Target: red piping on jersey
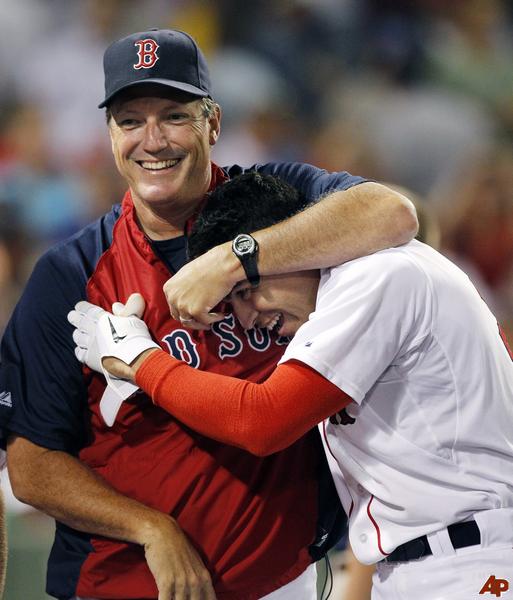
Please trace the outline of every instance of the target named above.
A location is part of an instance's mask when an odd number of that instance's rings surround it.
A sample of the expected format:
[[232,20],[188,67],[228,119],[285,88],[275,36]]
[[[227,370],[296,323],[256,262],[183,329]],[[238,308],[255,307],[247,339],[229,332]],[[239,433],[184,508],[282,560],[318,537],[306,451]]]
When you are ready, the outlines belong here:
[[374,495],[371,495],[371,497],[367,506],[367,513],[376,530],[377,536],[377,542],[379,551],[385,556],[386,556],[390,555],[384,551],[381,544],[381,534],[380,529],[377,523],[373,517],[370,511],[370,506],[374,498]]
[[[323,423],[323,436],[328,450],[334,459],[337,463],[338,465],[338,461],[333,452],[330,445],[327,437],[326,428],[326,420],[324,420]],[[351,503],[349,511],[347,516],[348,520],[351,516],[352,512],[354,508],[354,501],[351,497]],[[349,488],[347,488],[349,493],[350,494]]]
[[327,420],[323,421],[323,436],[327,447],[330,453],[334,459],[338,464],[338,461],[333,452],[330,446],[329,442],[327,438],[326,429],[326,421]]

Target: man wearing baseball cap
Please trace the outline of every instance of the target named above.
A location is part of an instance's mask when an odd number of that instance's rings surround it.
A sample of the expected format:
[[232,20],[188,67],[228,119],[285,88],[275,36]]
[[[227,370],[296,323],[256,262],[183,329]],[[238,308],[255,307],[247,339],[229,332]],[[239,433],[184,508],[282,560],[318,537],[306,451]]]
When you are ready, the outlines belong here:
[[[408,200],[385,187],[342,172],[327,173],[310,165],[295,163],[218,167],[209,158],[220,132],[221,110],[213,98],[206,61],[193,39],[182,31],[154,29],[134,34],[113,43],[104,54],[105,96],[99,107],[105,107],[116,165],[129,187],[123,199],[108,214],[45,254],[38,262],[9,324],[2,343],[0,390],[8,392],[12,405],[0,404],[0,425],[8,442],[8,461],[13,489],[18,498],[54,516],[58,525],[48,567],[47,592],[58,599],[142,599],[309,600],[316,597],[313,562],[323,555],[336,536],[340,520],[333,486],[326,473],[317,433],[309,432],[288,449],[263,459],[198,435],[160,409],[131,384],[82,367],[76,357],[66,314],[79,301],[83,299],[119,314],[140,313],[140,306],[116,304],[138,290],[149,301],[143,315],[152,336],[164,350],[200,369],[258,381],[265,380],[282,354],[287,341],[266,329],[243,330],[232,316],[213,309],[226,290],[248,274],[255,283],[260,275],[335,264],[409,240],[416,232],[416,220]],[[199,268],[203,284],[189,312],[187,298],[169,308],[162,288],[185,263],[186,234],[214,187],[247,170],[274,175],[301,190],[308,202],[324,199],[288,221],[257,233],[247,232],[234,245],[224,244],[200,263],[191,263],[182,277],[184,291]],[[122,341],[124,335],[112,328],[113,340]]]

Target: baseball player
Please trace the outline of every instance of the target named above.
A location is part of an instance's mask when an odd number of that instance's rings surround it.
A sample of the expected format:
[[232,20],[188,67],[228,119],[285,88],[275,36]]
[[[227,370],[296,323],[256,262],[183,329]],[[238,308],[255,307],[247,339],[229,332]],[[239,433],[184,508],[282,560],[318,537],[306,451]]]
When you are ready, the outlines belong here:
[[[148,30],[115,41],[104,54],[106,94],[103,102],[116,165],[129,187],[121,203],[96,222],[47,252],[38,262],[1,342],[0,392],[11,400],[0,405],[0,426],[8,442],[8,463],[14,495],[57,519],[56,534],[48,565],[47,592],[60,600],[75,598],[122,600],[211,600],[215,596],[224,600],[286,599],[309,600],[315,596],[315,561],[333,543],[339,529],[341,510],[327,467],[317,431],[308,434],[285,451],[268,458],[258,458],[195,433],[140,394],[122,403],[133,391],[131,384],[116,382],[106,388],[104,377],[77,362],[66,316],[71,306],[84,299],[106,308],[140,290],[147,300],[146,321],[152,335],[169,352],[203,369],[258,381],[266,379],[284,350],[284,341],[275,333],[257,330],[246,333],[234,319],[206,332],[191,331],[171,315],[161,288],[185,262],[185,233],[207,199],[207,192],[246,170],[271,173],[301,189],[309,202],[325,197],[290,224],[260,234],[260,270],[271,271],[280,243],[291,244],[291,257],[281,256],[281,263],[339,261],[407,240],[414,234],[415,222],[405,199],[385,187],[345,173],[327,173],[310,165],[273,163],[246,168],[235,165],[221,168],[211,162],[210,153],[220,134],[220,109],[213,99],[206,59],[190,35],[174,30]],[[228,248],[234,266],[232,276],[239,279],[244,267]],[[294,241],[297,229],[305,231],[301,245]],[[211,274],[204,281],[209,290],[217,276]],[[99,406],[112,410],[105,422]],[[323,226],[311,228],[312,219]]]
[[[403,246],[383,251],[329,269],[262,278],[258,286],[242,280],[229,296],[233,310],[245,328],[260,326],[294,336],[277,368],[263,384],[196,371],[157,348],[138,318],[118,319],[87,303],[80,303],[69,316],[76,329],[77,356],[89,366],[110,356],[104,363],[113,374],[133,380],[160,406],[197,431],[264,457],[284,449],[317,422],[340,498],[349,517],[350,544],[358,560],[378,565],[373,581],[373,600],[473,600],[506,594],[513,583],[513,362],[497,323],[466,275],[437,251],[415,240]],[[250,175],[231,181],[214,192],[189,241],[192,256],[254,227],[254,222],[271,225],[280,202],[298,206],[294,190],[287,195],[265,177]],[[255,190],[252,205],[239,212],[235,198],[247,196],[249,187]],[[113,344],[108,320],[126,339],[119,345]]]

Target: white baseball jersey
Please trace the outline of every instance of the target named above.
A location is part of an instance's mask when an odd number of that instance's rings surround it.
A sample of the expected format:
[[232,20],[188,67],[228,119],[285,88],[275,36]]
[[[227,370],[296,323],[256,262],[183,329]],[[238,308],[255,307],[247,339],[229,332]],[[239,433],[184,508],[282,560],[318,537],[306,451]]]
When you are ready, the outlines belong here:
[[498,323],[465,274],[447,259],[428,246],[414,240],[405,246],[379,252],[322,272],[316,308],[292,340],[281,362],[294,358],[312,367],[354,399],[346,410],[356,423],[338,426],[327,421],[319,425],[333,476],[349,519],[350,542],[357,558],[364,563],[378,562],[400,544],[471,517],[477,512],[513,506],[513,362],[499,334]]

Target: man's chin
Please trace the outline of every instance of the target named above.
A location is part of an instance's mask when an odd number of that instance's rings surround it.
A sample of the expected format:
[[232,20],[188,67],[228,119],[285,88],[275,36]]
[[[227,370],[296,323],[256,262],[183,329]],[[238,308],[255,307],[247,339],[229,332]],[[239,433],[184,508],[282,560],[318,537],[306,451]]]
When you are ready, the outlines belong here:
[[149,186],[140,186],[137,190],[136,195],[145,205],[158,207],[166,205],[175,200],[178,200],[178,190],[180,189],[168,185],[164,186],[158,186],[153,185]]

